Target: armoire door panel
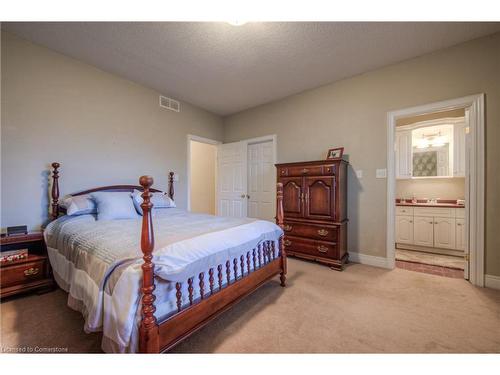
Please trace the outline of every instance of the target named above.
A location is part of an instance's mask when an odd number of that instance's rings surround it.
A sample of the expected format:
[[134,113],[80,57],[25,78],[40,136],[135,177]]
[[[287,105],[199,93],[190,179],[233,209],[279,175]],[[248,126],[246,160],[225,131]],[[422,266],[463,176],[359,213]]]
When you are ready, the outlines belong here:
[[281,181],[283,184],[283,204],[284,212],[285,216],[290,217],[303,217],[303,181],[301,177],[295,178],[291,177],[289,178],[282,178]]
[[304,177],[305,195],[305,206],[304,204],[305,217],[312,219],[328,219],[335,220],[335,177]]

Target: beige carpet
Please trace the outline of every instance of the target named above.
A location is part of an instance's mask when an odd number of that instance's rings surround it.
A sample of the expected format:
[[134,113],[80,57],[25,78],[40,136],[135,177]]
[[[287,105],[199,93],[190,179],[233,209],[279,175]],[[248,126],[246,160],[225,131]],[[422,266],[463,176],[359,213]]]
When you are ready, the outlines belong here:
[[[391,271],[355,264],[349,265],[343,273],[312,263],[289,259],[289,287],[282,289],[276,281],[268,284],[175,348],[175,352],[221,352],[225,353],[288,352],[357,353],[388,352],[500,352],[500,291],[473,287],[464,280],[447,278],[397,269]],[[21,345],[62,347],[71,352],[96,352],[100,350],[100,338],[98,334],[86,335],[82,329],[82,320],[79,314],[66,307],[66,294],[60,290],[40,296],[32,295],[1,303],[1,344],[4,348]]]
[[451,268],[456,269],[464,270],[465,262],[463,257],[430,253],[411,250],[396,249],[395,256],[397,261],[398,260],[406,261],[424,264],[433,265]]

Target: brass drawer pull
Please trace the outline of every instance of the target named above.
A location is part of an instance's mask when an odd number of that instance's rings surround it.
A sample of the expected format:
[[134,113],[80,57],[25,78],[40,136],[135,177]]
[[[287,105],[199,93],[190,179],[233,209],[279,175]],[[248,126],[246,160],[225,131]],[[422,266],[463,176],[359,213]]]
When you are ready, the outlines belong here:
[[283,229],[286,231],[290,231],[294,228],[290,225],[284,225]]
[[26,270],[25,269],[24,274],[26,276],[30,276],[38,274],[39,270],[38,268],[30,268]]
[[329,233],[329,231],[324,229],[320,229],[317,231],[318,235],[319,235],[324,237],[328,235]]
[[293,243],[289,240],[285,240],[284,243],[285,246],[289,246]]
[[306,174],[310,171],[306,168],[303,168],[302,171],[303,174]]
[[328,251],[328,247],[321,245],[320,244],[317,248],[318,251],[322,253],[327,253]]

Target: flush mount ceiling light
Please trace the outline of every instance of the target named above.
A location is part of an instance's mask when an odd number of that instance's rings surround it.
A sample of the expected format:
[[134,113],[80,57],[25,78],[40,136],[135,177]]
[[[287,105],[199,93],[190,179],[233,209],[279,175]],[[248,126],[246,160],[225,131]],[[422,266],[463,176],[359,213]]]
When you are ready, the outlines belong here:
[[233,26],[241,26],[247,23],[247,21],[239,20],[235,20],[234,21],[230,21],[226,22]]

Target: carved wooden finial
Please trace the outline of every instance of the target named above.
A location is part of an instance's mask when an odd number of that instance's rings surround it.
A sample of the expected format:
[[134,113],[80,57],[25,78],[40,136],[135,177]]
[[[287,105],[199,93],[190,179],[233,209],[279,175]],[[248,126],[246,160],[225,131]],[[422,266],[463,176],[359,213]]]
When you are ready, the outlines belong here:
[[51,165],[53,169],[52,174],[52,187],[51,192],[52,204],[51,202],[52,210],[51,215],[53,220],[57,219],[57,218],[59,214],[59,202],[58,204],[59,196],[59,184],[58,186],[59,173],[58,169],[61,165],[57,162],[53,162]]
[[172,172],[169,172],[168,183],[168,194],[171,199],[174,199],[174,184],[173,186],[174,178],[174,172],[170,171]]
[[141,239],[141,247],[144,262],[141,267],[143,271],[142,302],[142,319],[140,329],[140,337],[139,348],[140,352],[158,352],[159,348],[159,330],[156,318],[154,314],[156,310],[154,303],[156,297],[153,293],[155,289],[154,278],[154,263],[152,262],[154,245],[154,237],[151,210],[153,206],[150,200],[152,195],[149,189],[153,183],[153,178],[149,176],[141,176],[139,182],[144,190],[142,194],[143,202],[141,206],[143,213]]

